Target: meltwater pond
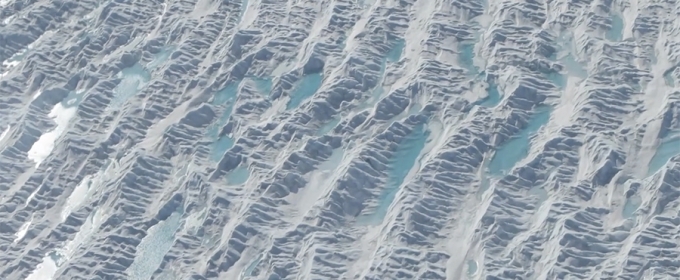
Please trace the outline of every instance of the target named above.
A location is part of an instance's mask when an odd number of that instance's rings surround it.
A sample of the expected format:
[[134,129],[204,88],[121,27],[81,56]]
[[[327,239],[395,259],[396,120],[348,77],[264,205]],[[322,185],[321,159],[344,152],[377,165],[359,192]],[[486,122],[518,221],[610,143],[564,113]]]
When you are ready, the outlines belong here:
[[394,63],[399,61],[403,52],[403,50],[405,46],[405,40],[399,39],[401,40],[396,40],[395,44],[387,54],[386,57],[386,61]]
[[606,39],[612,41],[619,41],[623,38],[623,34],[624,22],[621,16],[617,15],[613,15],[611,19],[612,20],[611,27],[606,33],[605,36]]
[[225,125],[231,115],[236,100],[239,83],[232,83],[216,93],[210,104],[218,106],[226,104],[227,105],[223,113],[217,121],[208,127],[207,134],[207,138],[214,140],[211,146],[210,160],[214,161],[219,161],[227,150],[231,148],[235,143],[234,139],[227,136],[219,136],[220,129]]
[[467,263],[467,274],[468,278],[472,278],[473,277],[477,274],[478,266],[477,262],[474,260],[468,260]]
[[640,197],[638,196],[632,196],[628,198],[627,198],[622,210],[622,217],[625,219],[631,218],[636,210],[638,209],[642,202]]
[[232,83],[228,85],[224,88],[216,93],[213,98],[211,104],[216,105],[222,105],[230,101],[232,102],[227,110],[230,114],[231,112],[230,108],[233,107],[233,101],[235,101],[238,89],[240,82]]
[[662,140],[648,166],[648,176],[653,174],[657,172],[674,156],[680,154],[680,134],[674,134],[676,135],[669,136],[663,139]]
[[252,276],[255,269],[259,264],[263,258],[263,254],[258,254],[258,255],[245,269],[242,273],[241,277],[239,278],[243,279]]
[[360,223],[373,224],[378,224],[382,222],[388,211],[390,206],[402,184],[411,170],[414,166],[422,151],[425,146],[429,133],[423,124],[415,128],[413,132],[405,137],[399,144],[388,166],[388,178],[385,189],[379,198],[378,204],[374,212],[369,214],[360,216],[358,220]]
[[577,61],[571,53],[570,53],[559,59],[561,60],[560,61],[564,66],[567,72],[570,76],[574,76],[582,79],[587,77],[588,75],[587,71],[582,64]]
[[663,76],[664,78],[665,84],[670,87],[675,87],[675,82],[673,76],[673,71],[674,71],[676,67],[674,67],[670,69],[666,71],[665,71]]
[[235,141],[231,138],[226,136],[221,136],[223,137],[218,138],[218,140],[214,142],[211,146],[210,160],[214,162],[219,162],[222,158],[228,149],[229,150],[234,145]]
[[475,76],[479,73],[479,69],[474,64],[474,44],[467,43],[459,45],[458,61],[464,69],[468,70],[468,72],[471,76]]
[[501,100],[501,96],[497,85],[495,82],[489,82],[489,84],[486,90],[487,91],[487,95],[479,104],[480,106],[490,108],[490,107],[494,107],[499,104]]
[[312,73],[304,76],[301,81],[292,93],[289,101],[287,105],[287,110],[293,109],[298,107],[303,101],[310,97],[314,95],[321,86],[322,85],[323,77],[322,73]]
[[360,105],[358,109],[363,109],[374,106],[381,97],[385,91],[382,85],[383,84],[388,63],[393,63],[398,62],[401,58],[405,45],[405,41],[402,39],[400,39],[395,41],[394,45],[388,52],[381,60],[380,69],[378,76],[378,82],[376,86],[372,89],[368,100]]
[[563,74],[558,72],[550,72],[552,73],[547,73],[545,74],[546,78],[547,79],[554,84],[557,88],[562,89],[566,88],[567,79],[566,75]]
[[243,184],[247,181],[250,176],[250,172],[248,168],[244,166],[240,166],[229,172],[229,173],[226,178],[228,183],[231,185],[238,185]]
[[528,126],[503,144],[500,147],[495,153],[491,160],[488,167],[489,171],[492,176],[499,176],[511,170],[516,164],[518,162],[527,156],[530,147],[530,136],[534,134],[544,125],[549,121],[550,115],[550,110],[542,110],[532,117],[528,124]]
[[269,96],[272,88],[273,87],[273,83],[271,78],[251,78],[251,79],[254,83],[257,89],[261,94],[265,96]]

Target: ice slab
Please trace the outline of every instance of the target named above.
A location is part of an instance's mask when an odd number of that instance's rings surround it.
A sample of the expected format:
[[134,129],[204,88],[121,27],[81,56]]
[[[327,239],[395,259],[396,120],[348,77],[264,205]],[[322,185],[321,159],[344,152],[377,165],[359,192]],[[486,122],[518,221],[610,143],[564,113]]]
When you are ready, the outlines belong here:
[[530,136],[537,132],[541,127],[549,121],[550,115],[550,110],[542,110],[537,113],[529,122],[527,127],[500,146],[492,158],[488,167],[489,171],[492,176],[500,176],[512,169],[516,164],[518,162],[527,156],[530,146]]
[[4,68],[6,71],[2,73],[0,73],[0,78],[6,75],[10,70],[11,69],[20,64],[20,63],[24,58],[29,48],[25,48],[18,52],[8,59],[2,62],[2,67],[0,67],[0,68]]
[[238,89],[240,82],[236,82],[238,83],[232,83],[228,85],[224,88],[216,93],[213,97],[211,104],[216,105],[221,105],[226,103],[229,101],[233,102],[236,98]]
[[77,108],[73,106],[69,107],[64,106],[63,102],[55,105],[48,115],[56,124],[55,128],[41,135],[28,152],[26,157],[35,162],[36,169],[50,154],[53,150],[59,137],[65,132],[71,119],[75,117]]
[[52,256],[48,255],[43,258],[43,262],[36,267],[36,269],[24,280],[52,280],[54,276],[58,269],[56,262]]
[[90,175],[84,177],[80,183],[76,186],[68,198],[64,207],[61,214],[62,222],[66,220],[73,210],[75,210],[86,200],[89,195],[91,190],[92,176],[88,176]]
[[5,139],[9,134],[11,127],[9,124],[6,129],[1,133],[3,134],[0,134],[0,144],[4,139],[5,141]]
[[547,191],[543,188],[539,186],[537,186],[532,188],[531,188],[528,193],[531,195],[535,196],[540,200],[538,201],[542,202],[548,199],[549,195]]
[[290,110],[296,108],[305,100],[315,94],[322,84],[323,77],[322,73],[312,73],[304,76],[301,81],[296,88],[291,94],[290,99],[287,104],[287,110]]
[[150,279],[155,271],[160,265],[164,257],[169,251],[175,240],[175,233],[180,225],[182,212],[174,212],[168,219],[161,221],[157,224],[149,228],[147,236],[143,238],[137,248],[137,254],[132,264],[127,271],[131,279],[145,280]]
[[25,280],[49,280],[53,279],[56,273],[73,255],[76,251],[99,227],[104,220],[103,211],[99,211],[95,210],[85,221],[73,239],[69,241],[62,247],[46,255],[41,263],[36,268]]
[[675,134],[677,135],[669,136],[662,140],[650,162],[648,166],[648,175],[651,175],[657,172],[674,156],[680,154],[680,134]]
[[33,220],[33,216],[31,216],[31,218],[21,226],[19,230],[15,233],[15,237],[14,241],[15,243],[23,239],[31,225]]
[[118,77],[122,79],[118,85],[113,89],[114,96],[109,105],[111,108],[116,109],[123,105],[130,98],[136,95],[150,79],[150,75],[146,69],[139,64],[135,64],[134,66],[123,69],[118,73]]

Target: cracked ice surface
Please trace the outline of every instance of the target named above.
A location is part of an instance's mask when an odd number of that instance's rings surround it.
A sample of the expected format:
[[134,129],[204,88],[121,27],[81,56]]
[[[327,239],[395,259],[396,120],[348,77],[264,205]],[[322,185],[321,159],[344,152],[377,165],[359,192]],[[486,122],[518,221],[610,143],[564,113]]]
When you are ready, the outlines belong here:
[[680,47],[680,5],[675,1],[589,1],[387,0],[207,1],[0,0],[0,233],[0,279],[664,279],[679,279],[680,193]]

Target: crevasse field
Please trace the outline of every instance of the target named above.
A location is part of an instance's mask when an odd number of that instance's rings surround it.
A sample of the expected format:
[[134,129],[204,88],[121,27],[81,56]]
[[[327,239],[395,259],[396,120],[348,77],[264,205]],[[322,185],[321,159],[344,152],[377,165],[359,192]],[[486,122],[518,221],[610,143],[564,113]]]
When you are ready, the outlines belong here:
[[680,2],[669,0],[237,0],[0,0],[0,280],[168,280],[467,279],[680,279]]

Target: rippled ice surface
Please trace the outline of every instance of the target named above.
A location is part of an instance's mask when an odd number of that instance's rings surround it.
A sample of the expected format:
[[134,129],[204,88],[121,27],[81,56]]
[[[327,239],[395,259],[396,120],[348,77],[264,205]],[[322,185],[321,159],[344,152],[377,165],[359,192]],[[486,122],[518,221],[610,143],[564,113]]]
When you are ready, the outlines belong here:
[[[76,0],[48,1],[0,0],[0,215],[1,280],[88,279],[412,279],[592,279],[680,279],[671,266],[677,261],[671,245],[677,227],[680,138],[667,137],[658,142],[658,150],[649,146],[663,117],[662,131],[678,130],[677,66],[678,26],[674,1],[584,3],[557,1],[361,1],[148,1]],[[649,163],[648,170],[630,170],[641,153]],[[158,207],[173,206],[158,221]],[[415,130],[405,137],[400,128]]]
[[537,132],[540,128],[548,122],[550,118],[550,110],[544,110],[539,112],[529,121],[528,126],[517,135],[513,136],[510,140],[500,146],[491,160],[488,167],[489,171],[492,176],[498,176],[511,170],[516,164],[518,162],[527,156],[530,146],[530,136]]

